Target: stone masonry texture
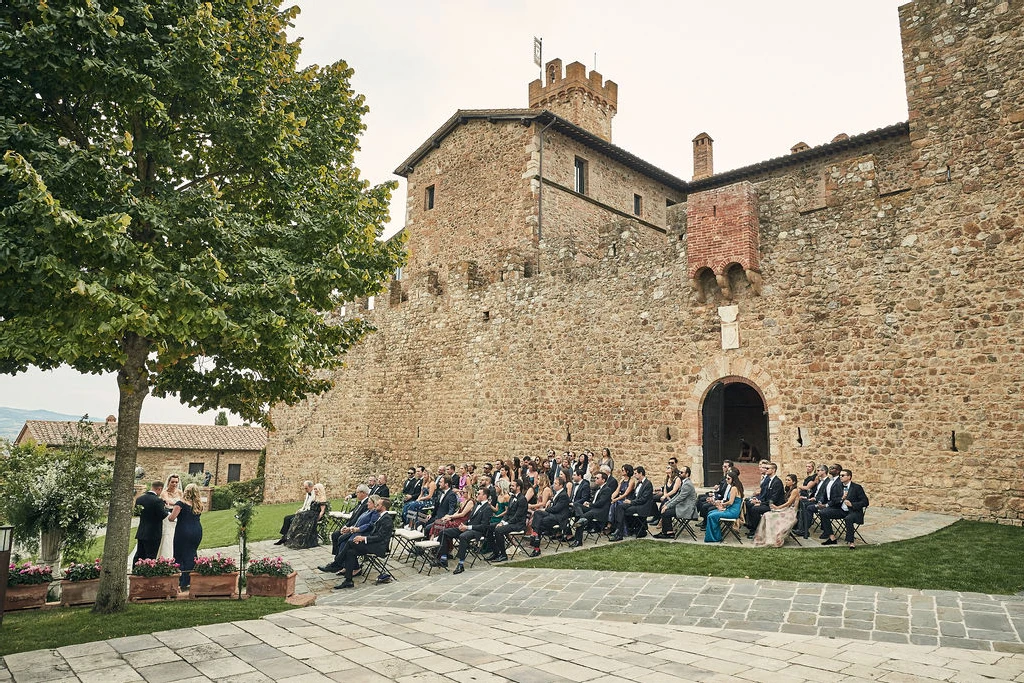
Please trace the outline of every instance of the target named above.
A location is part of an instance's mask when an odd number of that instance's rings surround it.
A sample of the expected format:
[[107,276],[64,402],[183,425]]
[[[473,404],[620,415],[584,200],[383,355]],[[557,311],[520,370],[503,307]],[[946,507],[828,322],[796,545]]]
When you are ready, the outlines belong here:
[[[918,0],[900,8],[909,122],[688,183],[645,172],[610,149],[551,130],[545,132],[543,210],[538,212],[539,124],[468,119],[409,174],[408,265],[391,298],[369,311],[348,305],[346,315],[366,315],[378,329],[350,352],[332,390],[292,408],[275,407],[267,457],[267,499],[293,500],[302,478],[322,479],[338,495],[375,470],[403,476],[405,465],[490,460],[559,450],[610,447],[617,463],[643,463],[655,473],[672,454],[703,478],[702,412],[707,391],[720,380],[747,382],[764,400],[769,455],[786,472],[802,472],[805,460],[840,462],[864,485],[874,504],[1020,524],[1024,516],[1024,349],[1024,289],[1021,209],[1024,204],[1024,11],[1021,2]],[[737,305],[740,348],[723,350],[718,306]],[[573,192],[573,159],[585,154],[591,180],[585,194]],[[424,210],[424,187],[435,185],[436,208]],[[631,218],[634,194],[644,197],[644,215]],[[693,278],[701,264],[715,271],[710,281]]]

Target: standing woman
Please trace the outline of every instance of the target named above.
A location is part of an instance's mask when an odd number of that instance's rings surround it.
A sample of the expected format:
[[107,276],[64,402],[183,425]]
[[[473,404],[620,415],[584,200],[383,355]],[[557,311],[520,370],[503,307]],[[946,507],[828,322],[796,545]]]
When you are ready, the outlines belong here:
[[614,472],[614,461],[611,455],[609,448],[605,447],[601,449],[602,455],[599,464],[601,466],[607,465],[609,467],[611,472]]
[[[176,524],[172,517],[168,516],[163,521],[161,543],[157,557],[174,558],[174,540]],[[180,476],[172,473],[167,479],[161,497],[168,511],[172,511],[175,505],[182,497],[182,492],[180,488]]]
[[183,592],[190,584],[190,573],[194,566],[198,548],[202,540],[203,530],[200,521],[200,516],[204,509],[200,496],[200,488],[194,483],[186,486],[181,500],[176,503],[169,516],[170,520],[178,522],[174,540],[174,557],[180,566],[181,572],[179,580],[179,587]]
[[730,518],[739,516],[743,501],[743,487],[739,479],[739,471],[732,468],[726,475],[726,487],[722,501],[715,501],[715,507],[707,516],[707,522],[705,532],[705,543],[722,541],[720,518],[725,517]]

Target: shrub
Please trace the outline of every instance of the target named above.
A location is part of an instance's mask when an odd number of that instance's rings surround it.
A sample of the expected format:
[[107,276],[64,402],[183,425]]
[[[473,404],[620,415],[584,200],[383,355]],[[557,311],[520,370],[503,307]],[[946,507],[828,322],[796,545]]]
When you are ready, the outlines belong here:
[[205,576],[217,576],[239,571],[233,558],[222,556],[220,552],[214,556],[201,556],[196,558],[193,572]]
[[98,557],[92,564],[84,563],[78,564],[72,563],[65,568],[64,575],[64,579],[68,581],[74,582],[98,579],[101,573],[101,561]]
[[230,509],[236,502],[251,501],[257,504],[263,502],[264,478],[256,478],[241,482],[234,482],[213,488],[211,510]]
[[53,580],[52,575],[52,568],[47,565],[34,564],[30,561],[20,564],[10,564],[7,583],[8,587],[20,585],[34,585],[51,582]]
[[133,567],[132,573],[137,576],[152,577],[171,576],[180,573],[180,565],[171,558],[160,557],[156,559],[143,559],[137,560]]
[[272,558],[266,557],[255,561],[250,564],[247,572],[252,575],[263,575],[277,577],[288,577],[293,571],[292,566],[281,557]]

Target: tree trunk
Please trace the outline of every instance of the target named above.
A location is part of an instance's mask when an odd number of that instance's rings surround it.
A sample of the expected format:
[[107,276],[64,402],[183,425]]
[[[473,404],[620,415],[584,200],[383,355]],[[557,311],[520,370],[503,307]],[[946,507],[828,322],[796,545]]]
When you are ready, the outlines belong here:
[[128,584],[125,569],[128,565],[129,537],[134,506],[134,484],[140,421],[142,404],[149,391],[149,377],[146,364],[152,342],[129,332],[123,339],[123,348],[126,353],[125,364],[118,373],[119,401],[117,431],[113,477],[102,563],[103,568],[97,597],[93,611],[99,613],[109,613],[122,610],[127,602]]

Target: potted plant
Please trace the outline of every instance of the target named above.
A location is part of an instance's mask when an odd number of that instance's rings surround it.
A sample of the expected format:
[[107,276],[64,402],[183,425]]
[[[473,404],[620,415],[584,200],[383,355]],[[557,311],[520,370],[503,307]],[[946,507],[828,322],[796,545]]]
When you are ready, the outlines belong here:
[[274,558],[266,557],[255,561],[250,564],[247,573],[247,592],[249,596],[288,597],[294,594],[297,574],[289,563],[278,557]]
[[61,588],[61,606],[68,606],[95,603],[101,571],[101,561],[98,557],[92,564],[84,563],[72,563],[65,569],[63,579],[60,584]]
[[22,564],[10,564],[4,603],[4,611],[39,608],[45,605],[48,588],[53,579],[51,566],[35,564],[29,561]]
[[232,558],[223,556],[219,552],[214,556],[198,556],[190,577],[191,581],[189,589],[190,598],[209,597],[231,597],[236,591],[239,573],[235,562]]
[[171,599],[177,597],[180,568],[173,558],[160,557],[156,559],[146,559],[138,560],[133,567],[130,582],[129,596],[131,600],[158,599]]

